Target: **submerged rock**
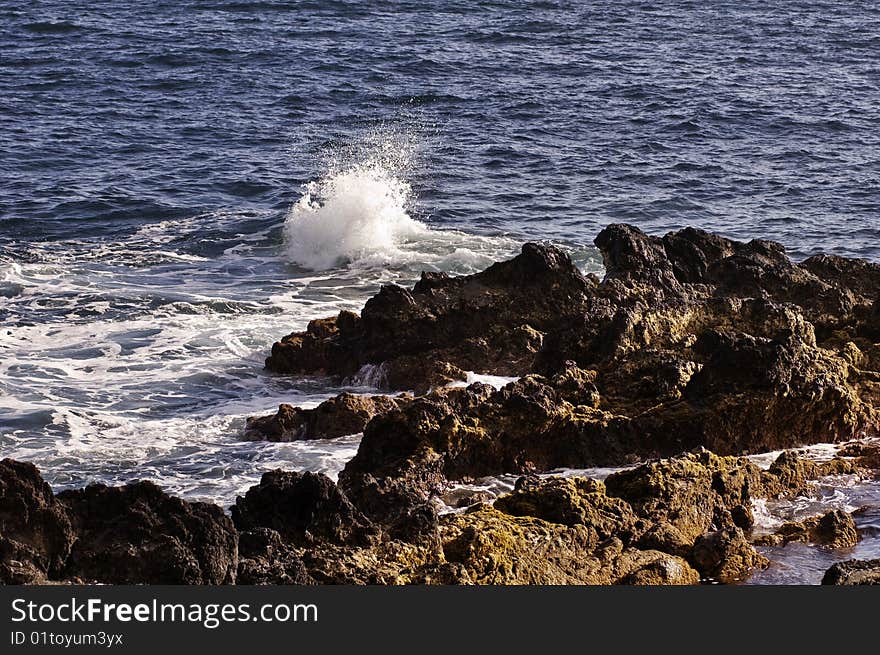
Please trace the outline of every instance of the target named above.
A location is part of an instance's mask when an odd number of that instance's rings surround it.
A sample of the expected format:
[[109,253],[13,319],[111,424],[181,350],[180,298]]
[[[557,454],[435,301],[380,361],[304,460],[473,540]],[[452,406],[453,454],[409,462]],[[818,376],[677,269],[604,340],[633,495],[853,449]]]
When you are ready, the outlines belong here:
[[880,559],[863,561],[854,559],[843,562],[836,563],[827,570],[822,580],[822,585],[844,585],[848,586],[861,585],[880,585]]
[[57,496],[70,514],[76,538],[64,568],[63,577],[110,584],[226,584],[235,582],[238,556],[238,535],[231,521],[218,506],[205,503],[189,503],[167,494],[151,482],[137,482],[120,487],[109,487],[98,483],[79,490],[64,491]]

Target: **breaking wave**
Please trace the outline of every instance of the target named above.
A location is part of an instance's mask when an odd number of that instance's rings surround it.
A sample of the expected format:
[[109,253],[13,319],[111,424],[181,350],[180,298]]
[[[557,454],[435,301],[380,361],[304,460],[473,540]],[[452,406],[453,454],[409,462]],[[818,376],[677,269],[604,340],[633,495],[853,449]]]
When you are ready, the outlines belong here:
[[459,231],[435,229],[413,216],[417,196],[407,178],[414,170],[419,148],[416,136],[403,130],[386,128],[369,133],[325,155],[325,175],[304,185],[302,195],[289,211],[284,228],[287,260],[311,271],[324,271],[344,267],[357,270],[380,268],[442,270],[457,273],[473,272],[516,252],[518,242],[504,237],[467,234]]

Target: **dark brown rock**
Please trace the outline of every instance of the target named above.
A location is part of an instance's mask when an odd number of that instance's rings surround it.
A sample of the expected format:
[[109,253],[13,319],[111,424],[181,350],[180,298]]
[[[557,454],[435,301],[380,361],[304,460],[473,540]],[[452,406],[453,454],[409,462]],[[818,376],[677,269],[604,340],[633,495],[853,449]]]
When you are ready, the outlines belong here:
[[761,474],[756,466],[744,458],[720,457],[704,451],[652,462],[632,469],[613,474],[606,479],[605,484],[609,496],[618,497],[628,502],[638,516],[652,525],[667,524],[676,530],[681,541],[691,544],[697,538],[711,531],[713,527],[735,527],[731,509],[750,502],[753,493],[757,497],[761,490]]
[[280,405],[278,412],[274,415],[262,417],[252,417],[247,419],[244,437],[248,440],[263,440],[277,442],[285,442],[312,439],[325,439],[354,434],[363,431],[365,425],[375,415],[395,408],[406,400],[384,396],[369,396],[344,393],[323,402],[313,409],[304,409],[286,404]]
[[258,528],[253,530],[241,532],[239,536],[239,559],[237,585],[306,585],[315,583],[297,551],[284,542],[277,531],[266,528]]
[[822,585],[844,585],[848,586],[861,585],[880,585],[880,559],[866,561],[858,560],[851,560],[836,563],[827,570],[822,580]]
[[238,556],[238,536],[231,521],[218,506],[202,503],[189,503],[168,495],[151,482],[139,482],[119,487],[91,485],[84,489],[61,492],[57,497],[68,509],[77,536],[64,570],[64,577],[111,584],[223,584],[235,582]]
[[[443,393],[433,393],[410,412],[394,415],[368,432],[355,467],[380,478],[405,461],[416,467],[422,453],[443,476],[454,479],[504,471],[518,473],[564,466],[612,465],[671,455],[701,446],[723,455],[773,450],[876,434],[880,425],[880,351],[869,338],[877,309],[878,265],[825,256],[794,264],[779,244],[760,240],[738,242],[690,228],[656,238],[628,225],[610,225],[596,237],[607,271],[601,283],[581,275],[564,255],[554,248],[527,243],[518,257],[466,278],[427,273],[411,290],[388,286],[367,302],[360,317],[350,313],[312,323],[307,331],[288,337],[274,348],[269,367],[283,372],[353,376],[366,369],[375,384],[423,391],[462,377],[464,370],[520,375],[536,372],[497,394],[456,408]],[[383,432],[396,435],[386,444],[378,444]]]
[[358,511],[330,479],[322,474],[290,472],[275,470],[263,474],[259,485],[250,488],[244,496],[239,496],[232,508],[232,519],[237,529],[242,532],[265,528],[277,531],[285,541],[301,545],[309,545],[320,542],[360,545],[368,543],[375,534],[375,529],[371,522]]
[[864,468],[876,470],[880,469],[880,443],[876,442],[865,443],[863,442],[856,442],[847,445],[839,451],[840,457],[852,457],[857,465]]
[[4,458],[0,463],[0,583],[15,584],[39,582],[47,577],[55,577],[60,574],[75,538],[65,507],[58,503],[48,484],[43,480],[37,468],[31,464]]
[[[477,275],[457,278],[427,273],[410,291],[390,284],[367,302],[359,317],[350,313],[310,323],[305,332],[292,334],[275,344],[266,363],[268,369],[283,373],[352,377],[366,365],[386,367],[381,380],[392,389],[426,388],[442,377],[460,379],[462,369],[502,375],[518,375],[530,370],[544,333],[563,317],[576,315],[592,285],[560,250],[549,246],[525,244],[520,255],[509,261],[497,263]],[[430,363],[443,362],[448,374],[438,375]],[[429,372],[428,379],[415,379],[417,367]]]

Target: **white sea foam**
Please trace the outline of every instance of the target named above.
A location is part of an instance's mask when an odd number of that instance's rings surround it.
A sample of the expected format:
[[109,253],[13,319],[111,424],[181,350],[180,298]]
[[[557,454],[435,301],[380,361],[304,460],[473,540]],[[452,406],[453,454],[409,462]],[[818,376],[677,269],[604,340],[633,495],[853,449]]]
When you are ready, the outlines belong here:
[[519,379],[518,377],[502,376],[483,374],[479,374],[468,370],[466,380],[462,381],[455,381],[448,386],[453,387],[466,387],[477,382],[489,385],[496,389],[500,389],[510,383]]
[[[322,471],[333,477],[356,451],[361,435],[332,440],[285,444],[241,442],[245,417],[273,412],[281,401],[308,407],[341,391],[320,380],[296,380],[262,373],[263,360],[275,339],[304,327],[310,319],[336,314],[341,309],[359,310],[383,283],[413,284],[422,270],[468,274],[515,255],[521,240],[437,229],[421,219],[409,180],[414,179],[416,140],[400,132],[378,130],[351,148],[330,152],[322,175],[304,189],[282,228],[286,246],[279,261],[277,216],[271,213],[219,211],[148,224],[128,235],[30,243],[0,262],[0,301],[7,316],[0,334],[0,453],[36,463],[55,487],[79,486],[91,480],[115,483],[146,477],[185,497],[212,500],[227,505],[269,468]],[[365,370],[353,384],[374,388],[382,382],[382,369]],[[467,379],[502,386],[513,379],[472,374]],[[291,260],[316,271],[306,274],[285,264]]]

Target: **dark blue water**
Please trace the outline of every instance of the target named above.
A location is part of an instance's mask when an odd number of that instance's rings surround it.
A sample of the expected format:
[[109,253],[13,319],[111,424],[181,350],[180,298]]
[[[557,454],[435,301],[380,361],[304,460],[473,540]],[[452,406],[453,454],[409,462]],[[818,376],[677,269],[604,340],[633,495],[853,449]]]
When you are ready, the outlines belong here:
[[589,243],[599,227],[610,221],[631,221],[656,232],[693,223],[735,236],[776,238],[798,255],[823,250],[876,257],[880,160],[880,9],[875,2],[385,2],[126,2],[5,2],[0,5],[0,107],[3,239],[51,239],[76,233],[117,235],[137,225],[221,209],[269,214],[264,223],[278,222],[296,196],[297,185],[315,177],[314,155],[379,122],[413,117],[430,132],[430,148],[412,176],[424,212],[433,222],[540,235],[552,234]]
[[56,487],[151,476],[176,493],[226,503],[273,465],[336,472],[357,447],[357,437],[306,444],[243,444],[237,439],[244,417],[286,401],[310,403],[336,391],[317,382],[267,377],[260,364],[272,342],[316,316],[359,307],[382,281],[411,281],[423,267],[466,274],[515,251],[522,239],[547,239],[567,247],[584,269],[601,269],[591,240],[606,223],[625,220],[657,234],[691,224],[735,237],[779,239],[798,258],[820,251],[880,259],[880,8],[873,2],[298,2],[0,2],[0,454],[35,461]]

